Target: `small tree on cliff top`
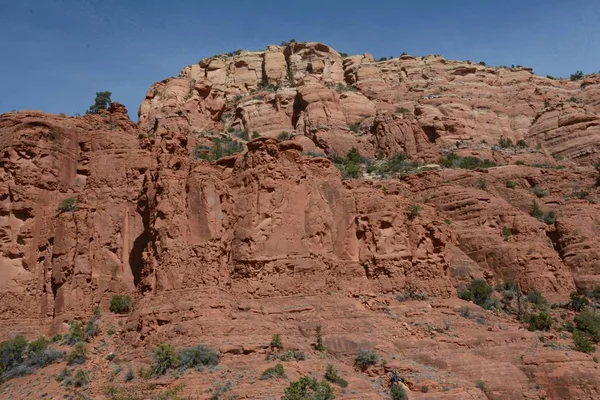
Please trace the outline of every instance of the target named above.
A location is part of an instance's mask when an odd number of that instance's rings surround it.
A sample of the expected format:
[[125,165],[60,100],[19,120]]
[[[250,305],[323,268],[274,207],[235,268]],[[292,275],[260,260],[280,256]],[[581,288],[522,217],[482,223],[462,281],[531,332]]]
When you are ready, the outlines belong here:
[[96,114],[100,110],[104,110],[108,109],[108,106],[112,103],[111,98],[112,93],[108,91],[102,92],[96,92],[95,102],[86,112],[86,114]]

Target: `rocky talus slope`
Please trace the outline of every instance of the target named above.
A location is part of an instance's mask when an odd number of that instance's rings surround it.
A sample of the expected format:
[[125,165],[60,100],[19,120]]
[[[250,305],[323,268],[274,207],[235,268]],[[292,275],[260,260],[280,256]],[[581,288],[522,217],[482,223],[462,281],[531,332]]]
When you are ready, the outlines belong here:
[[[592,75],[578,81],[543,78],[526,68],[496,68],[432,56],[375,61],[370,54],[346,56],[321,43],[292,43],[258,52],[241,51],[205,59],[150,87],[139,108],[139,124],[131,122],[122,104],[84,117],[65,117],[30,110],[0,115],[0,340],[11,340],[0,346],[0,397],[10,399],[57,398],[126,399],[163,398],[222,399],[280,399],[289,385],[306,374],[321,379],[331,364],[349,384],[330,383],[336,399],[390,399],[390,388],[403,389],[410,399],[600,399],[600,351],[575,345],[574,338],[600,339],[578,322],[582,313],[594,316],[598,307],[600,280],[600,178],[596,165],[600,160],[600,76]],[[17,334],[30,339],[74,334],[73,321],[82,322],[87,361],[60,359],[33,368],[34,350],[24,350],[17,361],[4,357],[14,354]],[[219,354],[219,366],[197,370],[167,365],[165,374],[152,374],[152,352],[158,344],[172,344],[177,349],[204,344]],[[131,308],[119,314],[110,311],[114,296],[130,296]],[[261,373],[281,362],[286,375],[265,380]],[[55,339],[54,349],[71,353],[70,340]],[[490,284],[482,299],[471,282]],[[282,345],[271,339],[279,333]]]

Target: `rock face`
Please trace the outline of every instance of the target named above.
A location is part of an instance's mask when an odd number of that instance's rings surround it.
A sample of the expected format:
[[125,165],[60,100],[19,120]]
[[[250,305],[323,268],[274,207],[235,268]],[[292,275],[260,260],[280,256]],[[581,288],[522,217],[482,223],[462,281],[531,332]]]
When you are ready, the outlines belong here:
[[[346,390],[334,385],[337,398],[378,399],[389,396],[389,381],[399,373],[411,399],[594,399],[600,397],[600,370],[592,355],[573,350],[573,337],[562,327],[576,315],[566,304],[572,291],[586,292],[600,285],[600,213],[597,163],[599,146],[597,76],[574,82],[537,77],[527,68],[495,68],[433,56],[375,61],[371,55],[344,56],[322,43],[295,43],[269,47],[263,52],[242,51],[210,58],[184,68],[179,76],[153,84],[141,105],[139,125],[129,121],[125,108],[117,103],[93,116],[63,117],[30,111],[0,115],[0,339],[23,334],[29,339],[66,332],[69,320],[88,321],[98,306],[100,336],[87,335],[91,350],[84,369],[96,377],[83,391],[91,398],[107,398],[106,385],[115,383],[149,395],[182,382],[190,398],[206,398],[228,380],[231,393],[247,398],[278,398],[290,381],[309,373],[320,378],[331,363],[350,384]],[[219,351],[223,369],[185,372],[178,380],[171,374],[151,384],[140,378],[126,384],[115,380],[115,367],[148,366],[148,351],[161,342],[187,347],[201,342]],[[538,290],[556,305],[549,311],[556,320],[550,331],[529,332],[511,307],[502,288],[509,281],[524,295]],[[38,398],[45,392],[60,396],[69,388],[53,381],[38,387],[39,372],[0,386],[1,398]],[[288,379],[260,379],[262,370],[275,365],[269,340],[280,332],[286,350],[303,351],[306,359],[283,363]],[[488,310],[455,296],[475,278],[492,284],[498,306]],[[450,153],[496,162],[497,166],[475,169],[447,168],[437,160]],[[338,157],[355,151],[370,160],[357,173],[358,179],[342,179]],[[369,169],[386,161],[415,163],[410,171],[396,172],[384,178]],[[116,294],[133,297],[132,311],[121,316],[109,312],[110,299]],[[354,364],[358,350],[376,351],[380,360],[362,371]],[[324,353],[315,350],[317,325],[322,326]],[[57,375],[64,365],[46,367]],[[510,138],[515,146],[497,143]]]

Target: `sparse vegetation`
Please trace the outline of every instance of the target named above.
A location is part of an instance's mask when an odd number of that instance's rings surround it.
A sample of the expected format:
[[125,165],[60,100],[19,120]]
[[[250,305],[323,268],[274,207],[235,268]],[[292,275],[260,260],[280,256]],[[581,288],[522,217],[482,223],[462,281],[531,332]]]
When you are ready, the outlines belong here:
[[110,308],[109,306],[111,312],[119,314],[125,314],[131,311],[131,297],[124,295],[116,295],[111,298]]
[[371,366],[376,365],[379,358],[377,354],[369,350],[360,350],[357,354],[355,360],[355,364],[361,371],[365,371],[367,369]]
[[274,367],[270,367],[263,371],[260,378],[262,380],[274,378],[284,378],[288,377],[286,376],[284,368],[282,364],[278,363]]
[[100,308],[96,307],[94,311],[93,315],[88,321],[86,325],[85,332],[85,336],[87,340],[96,336],[100,334],[100,329],[97,324],[96,324],[100,317]]
[[74,376],[72,381],[72,385],[77,388],[83,387],[88,385],[89,384],[89,380],[88,376],[86,372],[80,369],[78,370],[77,370]]
[[590,354],[595,352],[596,347],[590,337],[585,333],[576,329],[573,333],[573,339],[575,350],[581,352]]
[[550,313],[545,309],[541,309],[540,311],[529,314],[528,318],[529,326],[530,331],[540,330],[545,331],[549,331],[554,323],[554,320]]
[[293,361],[301,361],[306,359],[304,352],[293,350],[289,350],[283,353],[276,352],[268,355],[267,358],[269,360],[279,360],[284,362]]
[[68,212],[72,213],[78,210],[78,204],[77,199],[73,198],[69,198],[62,200],[59,205],[58,208],[59,213],[63,213]]
[[260,136],[259,132],[255,131],[253,131],[252,135],[252,139],[254,139],[260,137]]
[[291,134],[285,131],[283,131],[277,136],[277,140],[281,142],[281,141],[285,141],[290,139],[291,138]]
[[406,108],[402,107],[397,107],[396,110],[397,113],[403,113],[401,114],[410,113],[410,110]]
[[575,81],[582,80],[585,76],[585,74],[581,71],[579,70],[574,73],[570,75],[570,79],[571,81]]
[[69,329],[68,333],[64,336],[63,340],[63,344],[69,345],[71,346],[79,342],[83,341],[84,335],[81,323],[79,321],[73,320],[74,321],[69,321],[68,326],[69,324]]
[[576,329],[589,336],[590,340],[595,343],[600,343],[600,314],[594,311],[586,310],[578,314],[574,319]]
[[507,180],[505,183],[505,185],[507,188],[514,189],[516,186],[515,182],[511,181],[512,180]]
[[542,293],[537,290],[531,290],[527,295],[527,301],[532,304],[538,307],[542,307],[547,305],[547,302]]
[[95,99],[94,104],[90,106],[86,113],[87,114],[95,114],[99,111],[108,109],[108,108],[112,102],[111,97],[112,93],[108,91],[101,92],[96,92],[96,96]]
[[342,175],[342,179],[358,179],[362,174],[362,170],[359,164],[364,162],[364,158],[361,156],[356,148],[352,148],[347,155],[347,157],[332,156],[332,160],[334,164],[340,171]]
[[474,279],[469,285],[466,289],[459,289],[457,294],[459,298],[468,301],[472,301],[476,304],[482,307],[487,309],[494,308],[496,305],[494,300],[491,296],[493,290],[491,286],[483,279]]
[[319,382],[314,378],[307,376],[303,376],[297,381],[291,382],[289,386],[285,390],[282,400],[330,400],[335,399],[334,392],[330,385],[324,380]]
[[447,168],[455,168],[470,169],[472,170],[480,168],[488,168],[496,166],[496,163],[490,160],[480,160],[479,158],[470,156],[464,157],[459,156],[455,153],[448,153],[441,157],[439,161],[440,166]]
[[318,324],[315,329],[316,337],[315,351],[316,350],[322,352],[326,349],[325,348],[323,344],[322,335],[322,328],[320,324]]
[[[190,347],[181,349],[178,353],[178,365],[181,370],[185,370],[190,368],[194,368],[201,371],[204,368],[217,366],[220,360],[220,357],[218,353],[212,349],[204,345],[197,345],[199,346]],[[168,357],[164,358],[168,360]]]
[[539,198],[545,197],[547,194],[542,188],[538,186],[534,186],[532,189],[532,192]]
[[360,123],[352,123],[354,124],[349,124],[348,126],[351,132],[355,133],[359,133],[360,131]]
[[528,146],[527,142],[525,140],[521,139],[520,139],[516,142],[516,146],[520,148],[527,148]]
[[196,146],[193,151],[192,155],[194,159],[202,159],[210,161],[214,161],[226,156],[229,156],[243,151],[244,147],[242,143],[232,139],[229,137],[212,138],[213,145],[212,147],[206,146]]
[[511,238],[512,234],[512,230],[509,228],[505,226],[502,229],[502,235],[505,241],[507,241]]
[[509,138],[507,138],[501,137],[498,144],[502,148],[509,148],[514,147],[513,141]]
[[239,138],[245,141],[250,141],[248,129],[246,127],[245,129],[239,130],[235,130],[234,134]]
[[160,376],[165,374],[169,369],[175,369],[178,365],[178,357],[175,349],[173,345],[167,344],[159,344],[155,349],[152,356],[153,360],[151,367],[150,372],[152,376]]
[[348,386],[348,382],[344,379],[339,376],[337,371],[335,367],[331,364],[328,364],[326,369],[325,378],[328,381],[338,385],[339,386],[343,388],[345,388]]
[[581,100],[579,98],[572,96],[568,98],[567,101],[568,102],[576,103],[576,104],[581,102]]
[[542,219],[544,215],[544,213],[543,211],[537,202],[537,201],[534,200],[532,204],[532,210],[531,208],[530,214],[531,216],[538,219]]
[[569,308],[577,312],[581,312],[590,303],[586,296],[583,295],[576,292],[571,292],[570,297]]
[[87,359],[87,351],[88,353],[87,346],[82,342],[77,342],[67,357],[67,365],[76,365],[83,364]]
[[399,384],[394,384],[390,387],[390,391],[391,399],[394,400],[408,400],[408,396],[403,386]]
[[335,87],[336,92],[340,93],[348,91],[357,91],[357,88],[353,85],[345,85],[341,83],[338,83]]
[[270,347],[275,349],[282,350],[283,350],[283,346],[281,336],[280,334],[274,334],[272,337],[270,344]]
[[423,208],[421,205],[415,204],[411,204],[413,205],[408,206],[406,213],[407,216],[410,221],[414,220],[417,216],[419,216]]
[[477,181],[477,188],[481,190],[487,191],[488,184],[486,180],[484,178],[480,177]]

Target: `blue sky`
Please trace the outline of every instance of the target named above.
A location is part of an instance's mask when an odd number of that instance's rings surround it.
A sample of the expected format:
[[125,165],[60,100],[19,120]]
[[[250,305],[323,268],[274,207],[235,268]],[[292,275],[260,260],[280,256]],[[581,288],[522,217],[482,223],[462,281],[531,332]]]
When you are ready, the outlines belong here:
[[539,75],[567,76],[579,69],[588,73],[600,71],[600,0],[412,0],[281,1],[103,0],[0,0],[0,40],[2,56],[0,63],[0,113],[17,109],[37,109],[54,113],[83,113],[93,102],[95,92],[106,90],[113,92],[112,99],[126,105],[133,119],[137,121],[137,108],[151,83],[177,74],[182,67],[214,54],[239,49],[261,49],[291,38],[301,41],[322,41],[339,51],[352,54],[368,52],[377,57],[399,56],[403,51],[413,55],[440,54],[447,58],[486,61],[488,65],[522,65],[532,67]]

